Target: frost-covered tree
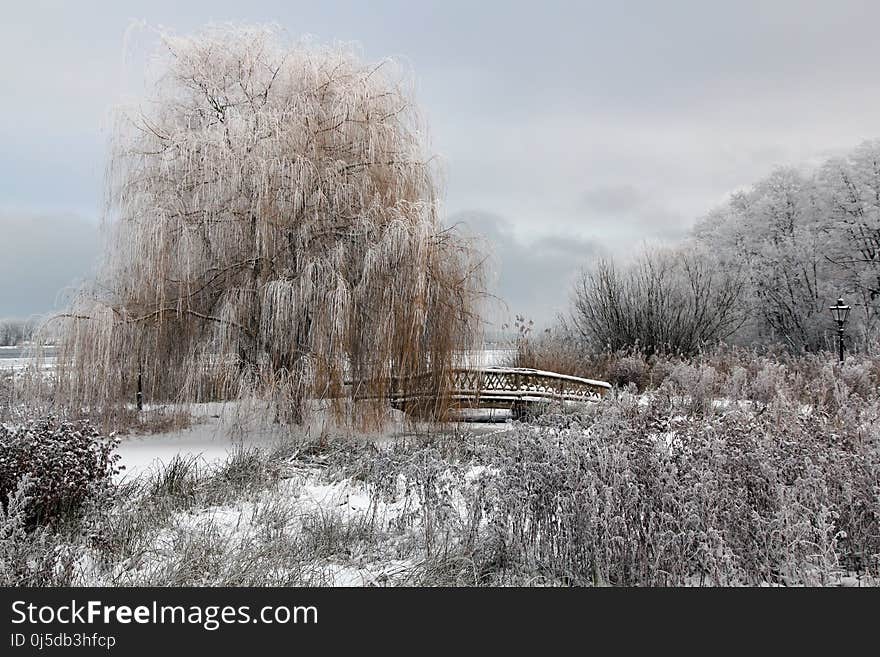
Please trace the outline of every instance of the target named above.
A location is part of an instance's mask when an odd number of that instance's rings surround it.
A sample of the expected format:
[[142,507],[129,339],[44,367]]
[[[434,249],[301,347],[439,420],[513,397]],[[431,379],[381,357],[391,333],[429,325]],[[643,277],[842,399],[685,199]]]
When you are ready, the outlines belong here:
[[108,171],[109,251],[97,283],[82,292],[61,319],[64,329],[59,351],[58,400],[75,408],[105,409],[133,399],[138,372],[142,372],[145,397],[154,401],[254,397],[274,402],[282,420],[301,421],[306,399],[340,396],[346,379],[363,382],[353,388],[355,396],[382,397],[392,377],[432,372],[428,387],[439,408],[454,350],[469,346],[478,328],[476,307],[482,283],[480,267],[467,241],[441,227],[436,176],[410,90],[391,62],[364,63],[348,48],[289,43],[275,27],[214,26],[188,37],[163,35],[154,94],[137,108],[120,112],[114,131]]
[[823,233],[827,260],[832,264],[840,293],[853,294],[856,311],[854,319],[859,322],[864,339],[868,339],[876,333],[880,310],[880,140],[864,142],[847,156],[829,160],[818,172],[816,185],[824,220]]
[[712,252],[718,267],[744,273],[748,288],[745,300],[749,305],[748,316],[754,318],[751,338],[764,342],[781,342],[796,351],[820,349],[826,345],[825,334],[828,328],[826,305],[835,293],[829,290],[829,267],[824,255],[820,220],[812,180],[792,169],[778,169],[748,190],[734,193],[728,203],[712,212],[695,230],[695,238],[702,248]]
[[591,269],[583,271],[573,291],[571,312],[565,323],[582,344],[593,350],[617,350],[637,348],[648,354],[671,353],[690,355],[729,337],[742,326],[744,318],[742,310],[742,278],[734,273],[717,269],[715,262],[691,246],[674,250],[647,251],[627,266],[619,267],[608,261],[601,262]]

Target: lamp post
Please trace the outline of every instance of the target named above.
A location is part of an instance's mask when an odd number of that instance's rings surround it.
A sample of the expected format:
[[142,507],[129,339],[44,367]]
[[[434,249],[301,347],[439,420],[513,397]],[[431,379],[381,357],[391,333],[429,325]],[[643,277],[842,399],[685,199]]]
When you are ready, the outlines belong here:
[[838,326],[838,341],[839,363],[844,363],[844,355],[843,340],[844,326],[848,318],[851,308],[850,306],[844,304],[842,297],[839,297],[835,306],[829,307],[833,317]]

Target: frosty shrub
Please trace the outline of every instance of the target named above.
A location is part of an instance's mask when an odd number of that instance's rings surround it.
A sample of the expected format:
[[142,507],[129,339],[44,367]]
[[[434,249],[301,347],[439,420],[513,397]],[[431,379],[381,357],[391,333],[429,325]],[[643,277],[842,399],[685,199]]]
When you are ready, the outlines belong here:
[[840,376],[842,380],[851,391],[865,399],[877,394],[874,386],[877,379],[876,365],[873,361],[861,359],[860,360],[852,359],[841,368]]
[[679,363],[672,368],[661,386],[678,395],[684,395],[687,401],[687,412],[695,414],[704,414],[711,411],[718,391],[717,378],[717,372],[710,364],[694,365],[687,363]]
[[584,352],[576,338],[566,326],[562,324],[547,328],[535,335],[531,321],[527,325],[523,316],[518,316],[514,324],[519,333],[513,345],[513,353],[507,356],[504,364],[514,367],[530,368],[577,376],[582,374],[585,365]]
[[593,581],[620,584],[756,583],[821,584],[836,570],[868,570],[876,574],[880,565],[880,435],[864,421],[878,411],[876,406],[850,406],[852,417],[806,415],[781,398],[761,413],[734,411],[705,415],[686,401],[671,407],[669,398],[657,397],[645,403],[625,395],[590,418],[545,418],[519,429],[515,439],[496,448],[491,460],[499,471],[498,496],[489,507],[495,528],[504,528],[509,547],[533,568],[547,568],[581,583]]
[[633,354],[614,359],[609,365],[606,374],[608,382],[618,387],[624,388],[632,384],[641,390],[645,389],[648,379],[648,365],[645,359],[639,354]]
[[836,364],[836,354],[824,352],[793,355],[782,349],[752,349],[719,345],[690,357],[675,354],[657,353],[649,355],[640,349],[624,349],[612,352],[592,351],[571,332],[555,329],[551,340],[541,336],[529,348],[531,358],[526,366],[604,380],[623,390],[633,384],[640,392],[658,390],[666,384],[666,390],[685,396],[698,408],[708,409],[712,400],[745,401],[768,404],[780,398],[798,402],[813,409],[834,413],[855,394],[862,402],[876,399],[880,384],[880,367],[875,357],[863,355],[849,356],[842,368]]
[[117,463],[120,457],[114,451],[119,439],[104,437],[86,421],[74,422],[62,421],[52,417],[27,422],[11,427],[0,425],[0,501],[5,510],[23,480],[28,479],[27,491],[19,491],[19,498],[27,493],[27,503],[23,513],[29,526],[48,523],[78,509],[88,500],[107,490],[112,484],[112,478],[119,470]]
[[32,500],[33,480],[26,475],[20,479],[15,489],[9,492],[0,508],[0,586],[70,586],[72,576],[76,550],[64,544],[63,539],[45,527],[31,527],[29,519]]

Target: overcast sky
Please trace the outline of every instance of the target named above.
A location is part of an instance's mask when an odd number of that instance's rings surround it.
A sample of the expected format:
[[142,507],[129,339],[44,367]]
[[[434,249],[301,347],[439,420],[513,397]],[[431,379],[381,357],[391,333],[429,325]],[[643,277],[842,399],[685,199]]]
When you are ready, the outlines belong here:
[[880,22],[880,2],[803,0],[535,2],[380,1],[356,2],[265,0],[54,2],[3,0],[0,40],[0,317],[48,311],[59,301],[58,290],[87,275],[96,256],[107,112],[142,73],[124,62],[124,34],[134,18],[185,33],[211,21],[278,22],[295,37],[308,33],[324,41],[357,41],[366,58],[400,57],[416,76],[418,98],[431,128],[432,148],[444,158],[447,175],[446,200],[449,222],[466,221],[495,243],[499,293],[512,311],[544,321],[563,308],[577,268],[604,252],[626,257],[645,242],[679,240],[696,220],[733,190],[750,184],[780,165],[809,165],[880,134],[880,79],[877,72],[876,30]]

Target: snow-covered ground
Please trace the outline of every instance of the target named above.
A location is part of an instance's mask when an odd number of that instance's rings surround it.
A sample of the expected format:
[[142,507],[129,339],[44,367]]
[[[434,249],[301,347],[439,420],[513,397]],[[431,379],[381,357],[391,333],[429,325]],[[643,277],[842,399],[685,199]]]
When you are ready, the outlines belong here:
[[121,463],[125,468],[120,477],[129,478],[137,476],[152,468],[166,464],[178,456],[188,459],[195,459],[200,465],[209,466],[224,461],[236,447],[267,447],[280,438],[277,434],[273,436],[271,432],[247,432],[239,436],[229,428],[216,421],[206,421],[186,429],[157,434],[131,435],[122,437],[118,452],[122,456]]
[[[377,543],[343,556],[318,559],[308,565],[302,576],[312,584],[338,586],[373,586],[405,583],[419,564],[420,553],[410,548],[420,530],[409,518],[421,508],[418,499],[403,491],[397,496],[380,495],[362,481],[349,478],[331,479],[319,459],[283,461],[282,479],[277,485],[225,504],[181,510],[165,521],[144,552],[147,556],[138,565],[121,561],[110,576],[91,566],[97,582],[115,581],[115,577],[148,579],[179,558],[179,546],[194,536],[208,536],[219,546],[249,545],[265,533],[267,514],[279,519],[276,530],[296,540],[308,531],[323,531],[323,523],[338,523],[339,527],[368,525],[374,528]],[[252,423],[244,428],[234,405],[207,404],[194,408],[198,421],[189,429],[123,437],[118,451],[126,468],[119,479],[128,479],[147,474],[178,456],[194,460],[207,470],[226,462],[230,453],[238,447],[271,449],[290,437],[284,428]],[[304,431],[322,431],[378,443],[438,430],[406,422],[401,413],[393,412],[390,424],[380,433],[355,433],[348,429],[332,429],[318,412]],[[448,426],[449,431],[486,433],[510,430],[507,425],[471,423]],[[464,499],[457,499],[458,513],[465,517]]]
[[[168,532],[193,532],[210,528],[220,541],[233,543],[244,541],[259,530],[259,518],[266,508],[272,507],[277,515],[291,519],[284,528],[285,532],[297,533],[302,531],[301,523],[303,519],[325,516],[336,516],[343,522],[355,522],[367,519],[381,527],[388,527],[404,512],[411,509],[412,501],[402,499],[388,503],[373,498],[364,485],[347,479],[329,483],[322,480],[320,472],[306,469],[291,475],[278,490],[265,491],[255,499],[239,502],[234,505],[211,507],[178,513],[170,523]],[[411,559],[378,558],[374,555],[354,555],[345,563],[331,560],[316,562],[309,569],[313,583],[332,586],[367,586],[394,583],[396,579],[412,570],[414,563]],[[173,537],[160,535],[157,539],[155,559],[162,559],[165,552],[161,546],[166,545],[170,548],[174,545]],[[284,505],[284,511],[279,514],[278,505]],[[174,554],[166,554],[167,558],[174,558]]]
[[[194,405],[190,408],[194,421],[190,427],[166,432],[123,435],[118,450],[125,468],[119,478],[132,478],[169,462],[177,456],[187,459],[195,459],[199,465],[208,467],[223,462],[236,449],[253,447],[270,449],[289,438],[291,431],[301,431],[311,436],[328,435],[342,435],[367,442],[381,443],[434,430],[430,427],[409,421],[401,411],[391,409],[389,423],[380,431],[357,431],[336,426],[326,413],[315,409],[309,422],[299,430],[238,416],[235,403],[211,403]],[[470,431],[478,433],[506,431],[505,425],[499,425],[498,420],[510,415],[505,411],[475,409],[469,416],[470,422],[449,425],[449,431]]]

